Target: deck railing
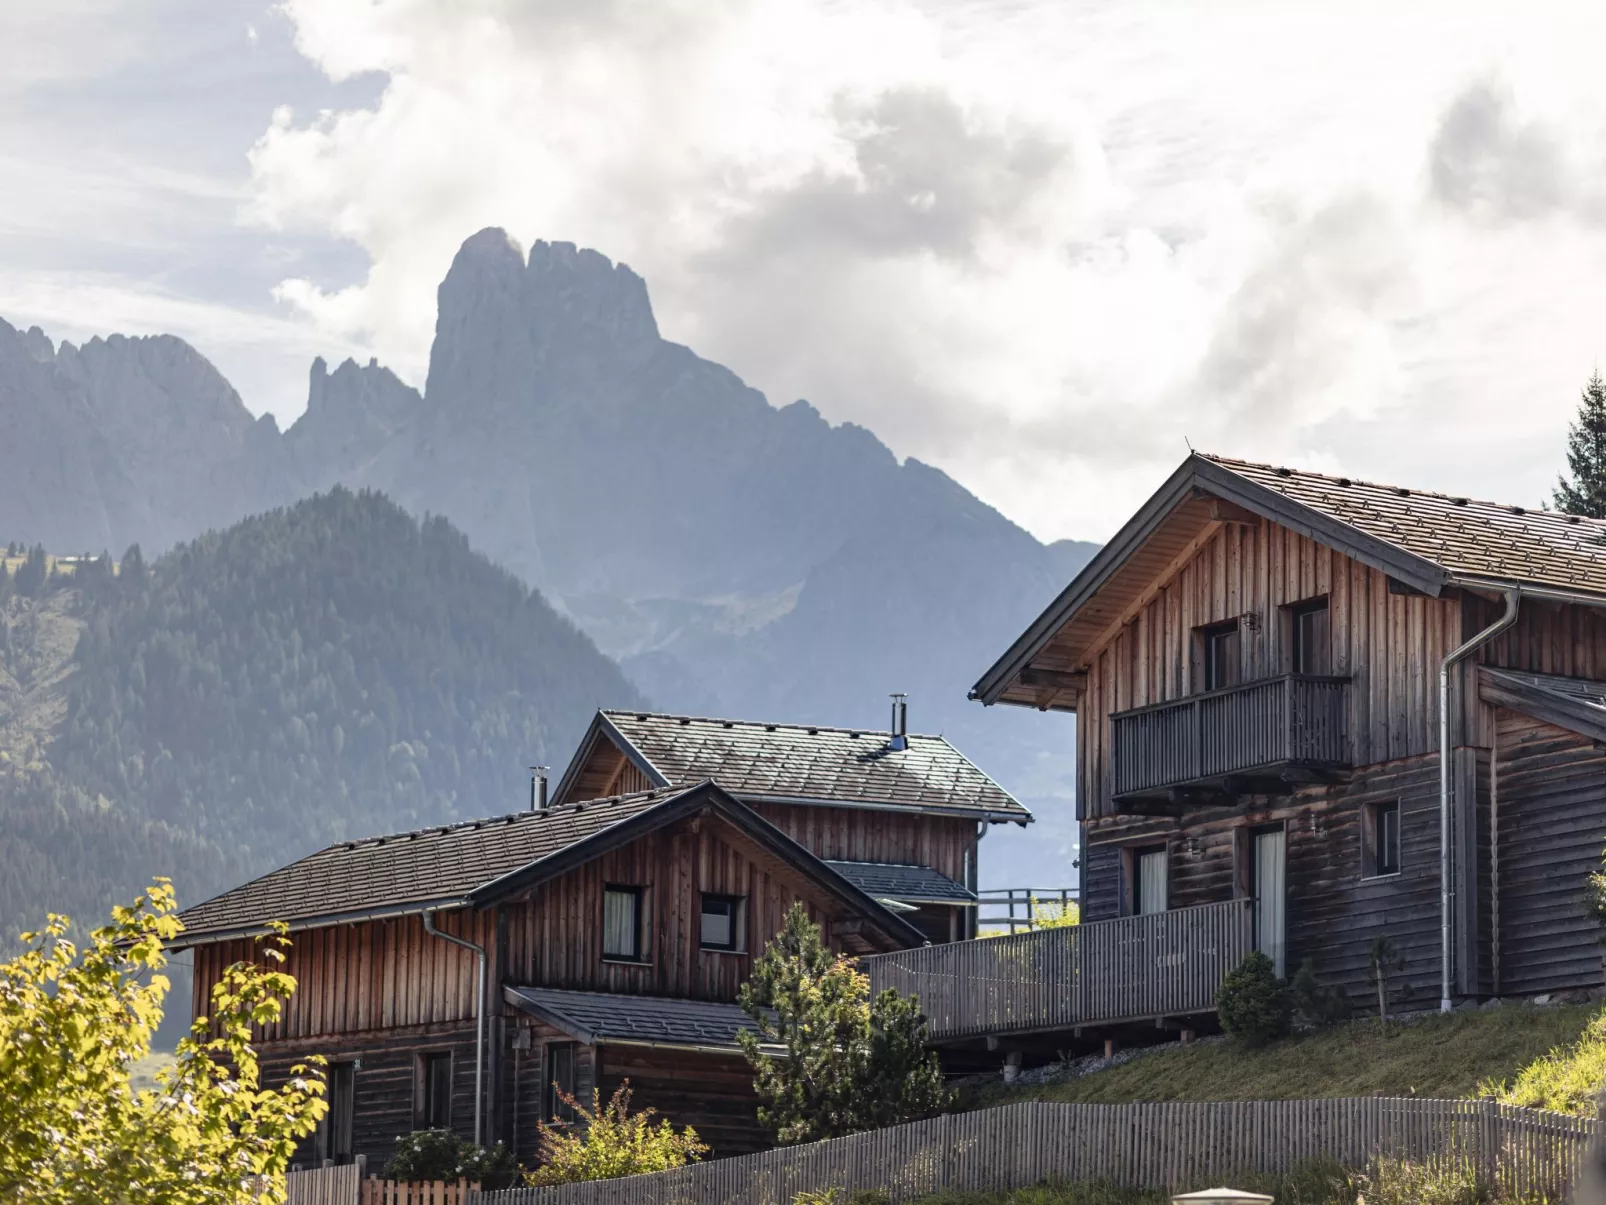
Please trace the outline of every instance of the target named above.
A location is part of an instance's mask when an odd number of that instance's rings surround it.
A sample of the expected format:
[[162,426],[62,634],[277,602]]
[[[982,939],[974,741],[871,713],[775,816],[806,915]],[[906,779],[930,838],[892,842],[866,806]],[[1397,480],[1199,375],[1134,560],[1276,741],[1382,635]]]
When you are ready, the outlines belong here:
[[979,889],[977,924],[982,933],[1004,931],[1013,934],[1019,931],[1030,931],[1042,925],[1061,924],[1068,915],[1074,916],[1079,905],[1080,892],[1078,887],[1029,888],[1031,887]]
[[1222,977],[1252,949],[1250,901],[1234,900],[1152,914],[870,956],[860,960],[876,992],[888,987],[919,996],[932,1041],[1050,1030],[1163,1016],[1182,1016],[1211,1011]]
[[1114,795],[1119,797],[1295,766],[1338,768],[1350,764],[1346,719],[1348,678],[1285,674],[1112,715]]

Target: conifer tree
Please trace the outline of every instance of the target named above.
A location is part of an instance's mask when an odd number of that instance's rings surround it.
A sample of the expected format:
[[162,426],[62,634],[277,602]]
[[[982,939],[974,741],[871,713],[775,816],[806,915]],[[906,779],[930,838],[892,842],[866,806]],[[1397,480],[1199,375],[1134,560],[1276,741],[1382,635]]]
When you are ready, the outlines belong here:
[[1582,391],[1577,420],[1569,428],[1567,458],[1570,475],[1559,477],[1553,505],[1564,512],[1595,518],[1606,518],[1606,384],[1597,368]]

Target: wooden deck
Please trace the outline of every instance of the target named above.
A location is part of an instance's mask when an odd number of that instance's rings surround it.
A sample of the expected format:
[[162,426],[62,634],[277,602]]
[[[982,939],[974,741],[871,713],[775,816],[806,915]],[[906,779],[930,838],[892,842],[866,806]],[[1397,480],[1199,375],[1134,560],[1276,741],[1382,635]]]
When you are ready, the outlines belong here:
[[1238,964],[1252,947],[1250,900],[1235,900],[1134,917],[935,946],[868,957],[859,961],[877,992],[887,987],[919,997],[934,1042],[1045,1031],[1210,1012],[1223,975]]
[[1114,798],[1126,800],[1188,787],[1233,791],[1234,780],[1274,779],[1293,768],[1333,770],[1352,764],[1346,723],[1348,678],[1285,674],[1112,715]]

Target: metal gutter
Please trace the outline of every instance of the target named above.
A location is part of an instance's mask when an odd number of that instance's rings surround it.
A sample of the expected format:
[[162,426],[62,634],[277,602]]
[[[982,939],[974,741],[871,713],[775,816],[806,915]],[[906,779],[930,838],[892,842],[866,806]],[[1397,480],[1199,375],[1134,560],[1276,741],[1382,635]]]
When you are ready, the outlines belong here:
[[474,1141],[477,1146],[483,1146],[483,1075],[484,1069],[487,953],[484,947],[452,934],[439,930],[435,925],[433,911],[423,912],[423,927],[427,933],[473,952],[477,957],[475,1093],[474,1120]]

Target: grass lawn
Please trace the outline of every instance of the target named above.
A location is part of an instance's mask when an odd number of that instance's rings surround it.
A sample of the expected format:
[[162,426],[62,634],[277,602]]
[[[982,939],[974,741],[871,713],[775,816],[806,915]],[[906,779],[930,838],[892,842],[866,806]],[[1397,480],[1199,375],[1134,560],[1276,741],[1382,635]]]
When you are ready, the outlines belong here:
[[1005,1086],[999,1080],[966,1089],[962,1107],[975,1108],[1027,1099],[1114,1103],[1138,1101],[1276,1099],[1378,1095],[1459,1098],[1476,1095],[1481,1085],[1504,1083],[1557,1047],[1576,1042],[1599,1006],[1587,1005],[1540,1007],[1512,1004],[1501,1008],[1432,1016],[1380,1026],[1376,1020],[1362,1020],[1286,1039],[1254,1051],[1229,1041],[1166,1049],[1061,1084]]

